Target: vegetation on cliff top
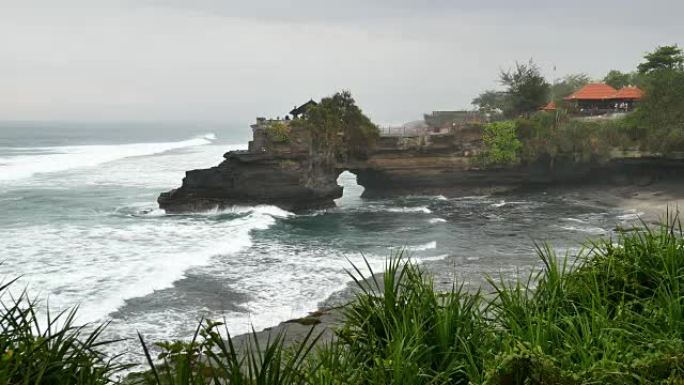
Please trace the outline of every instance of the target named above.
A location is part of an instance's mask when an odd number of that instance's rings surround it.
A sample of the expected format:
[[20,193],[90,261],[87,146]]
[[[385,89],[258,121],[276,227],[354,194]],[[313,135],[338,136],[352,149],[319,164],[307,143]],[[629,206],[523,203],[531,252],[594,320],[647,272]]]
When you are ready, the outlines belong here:
[[[489,384],[680,384],[684,382],[684,239],[678,220],[666,220],[660,228],[618,234],[617,238],[590,243],[576,258],[557,256],[549,246],[539,246],[542,269],[521,280],[490,278],[491,293],[469,292],[459,285],[447,292],[436,291],[428,274],[400,256],[389,260],[381,280],[373,274],[364,277],[358,269],[353,276],[359,285],[356,297],[343,311],[346,319],[334,342],[317,346],[315,328],[299,345],[286,348],[280,336],[262,347],[255,344],[242,351],[219,333],[221,323],[202,322],[192,342],[158,343],[163,350],[156,360],[142,343],[151,366],[148,372],[127,378],[128,383],[165,384]],[[102,346],[97,333],[78,336],[79,329],[68,323],[64,330],[53,324],[49,333],[36,321],[33,302],[6,300],[0,314],[0,384],[110,384],[114,368],[96,351]]]
[[373,147],[379,135],[379,130],[357,105],[349,90],[336,93],[332,96],[324,98],[316,105],[308,108],[301,119],[293,120],[291,124],[296,127],[308,130],[311,134],[312,145],[314,149],[339,160],[351,158],[365,158]]
[[[509,165],[542,161],[548,161],[552,166],[559,158],[579,162],[602,161],[610,158],[612,150],[636,150],[645,152],[666,154],[684,151],[684,56],[682,50],[676,46],[663,46],[646,55],[636,71],[628,74],[613,70],[608,73],[604,80],[615,87],[637,84],[645,90],[645,97],[639,102],[635,111],[623,118],[611,119],[578,119],[573,116],[573,106],[562,99],[589,82],[588,76],[581,74],[569,75],[557,81],[548,88],[542,86],[539,70],[532,62],[501,74],[501,83],[508,85],[505,91],[486,91],[473,101],[482,111],[492,114],[494,119],[508,119],[507,126],[514,125],[519,147],[514,139],[505,157]],[[503,165],[496,159],[490,158],[490,154],[500,154],[498,143],[504,142],[510,133],[491,127],[484,131],[486,136],[484,155],[487,165]],[[559,109],[551,112],[537,111],[546,101],[554,101]],[[516,79],[517,86],[511,86],[510,79]],[[514,153],[510,153],[513,147],[518,148]],[[537,105],[528,102],[536,99]],[[529,91],[521,94],[520,89]]]
[[269,124],[266,128],[266,134],[269,140],[276,143],[288,143],[291,141],[291,137],[290,128],[285,123],[278,121]]

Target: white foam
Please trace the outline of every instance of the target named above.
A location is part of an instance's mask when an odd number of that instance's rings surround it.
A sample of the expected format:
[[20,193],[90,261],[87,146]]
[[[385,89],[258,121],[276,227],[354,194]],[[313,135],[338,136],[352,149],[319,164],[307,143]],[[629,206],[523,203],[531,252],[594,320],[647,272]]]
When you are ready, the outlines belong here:
[[10,157],[0,158],[0,181],[8,181],[29,178],[38,174],[59,172],[74,169],[93,167],[105,163],[127,158],[157,154],[176,149],[209,144],[215,139],[214,133],[201,136],[182,141],[153,143],[138,143],[111,145],[91,145],[24,148],[18,149],[33,153],[30,155],[21,155]]
[[432,224],[446,223],[447,221],[446,219],[440,218],[430,218],[428,222]]
[[580,223],[588,223],[585,221],[580,219],[574,218],[563,218],[562,220],[571,222]]
[[494,203],[489,206],[497,208],[511,205],[519,205],[528,204],[531,202],[525,201],[509,201],[501,200],[498,203]]
[[437,243],[436,241],[432,241],[423,244],[411,246],[406,247],[410,251],[423,251],[435,249],[437,248]]
[[434,198],[441,201],[448,201],[448,198],[443,195],[439,195]]
[[562,229],[569,231],[581,232],[593,234],[602,234],[607,232],[606,230],[598,227],[590,226],[561,226]]
[[0,202],[10,202],[23,200],[25,198],[22,196],[18,196],[16,197],[0,198]]
[[632,220],[637,220],[641,218],[644,214],[643,212],[638,212],[635,210],[629,210],[629,212],[622,215],[617,216],[618,221],[619,220],[625,221]]
[[268,205],[259,205],[255,206],[235,206],[220,211],[223,213],[229,212],[241,214],[248,213],[253,213],[269,215],[278,218],[284,218],[289,217],[295,215],[292,213],[287,211],[280,208],[276,206]]
[[172,220],[154,217],[121,223],[117,226],[68,224],[63,226],[43,225],[5,229],[1,251],[5,262],[0,265],[0,276],[13,276],[23,275],[22,282],[29,285],[31,293],[50,297],[50,305],[57,310],[80,304],[79,321],[86,322],[99,320],[123,305],[126,299],[144,296],[158,290],[169,287],[191,268],[208,264],[213,257],[230,255],[251,245],[250,231],[267,228],[276,222],[272,215],[254,210],[250,215],[232,220],[207,222],[208,218],[179,218]]
[[413,259],[412,261],[418,264],[422,264],[425,262],[429,262],[440,261],[445,259],[450,256],[448,255],[450,254],[441,254],[441,255],[425,257],[422,257],[418,259]]
[[422,206],[420,207],[396,207],[388,208],[387,210],[388,212],[401,213],[418,213],[431,214],[432,212],[429,208]]

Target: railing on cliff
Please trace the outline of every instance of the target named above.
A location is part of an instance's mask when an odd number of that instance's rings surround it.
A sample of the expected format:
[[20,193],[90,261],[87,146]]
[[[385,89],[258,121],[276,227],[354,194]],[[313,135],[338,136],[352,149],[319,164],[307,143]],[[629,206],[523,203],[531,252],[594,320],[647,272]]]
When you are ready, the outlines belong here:
[[418,128],[402,126],[387,126],[385,127],[379,127],[380,131],[380,136],[387,137],[412,137],[425,135],[430,133],[426,128]]

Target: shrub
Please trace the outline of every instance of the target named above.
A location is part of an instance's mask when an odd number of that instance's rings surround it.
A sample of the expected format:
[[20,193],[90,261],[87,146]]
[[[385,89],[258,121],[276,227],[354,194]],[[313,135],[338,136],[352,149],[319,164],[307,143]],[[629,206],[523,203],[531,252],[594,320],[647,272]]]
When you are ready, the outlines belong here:
[[516,134],[516,126],[515,121],[505,121],[495,122],[485,125],[483,132],[484,151],[482,153],[482,157],[483,161],[486,166],[503,166],[515,164],[519,162],[519,151],[522,145]]
[[266,134],[269,140],[276,143],[288,143],[291,141],[290,134],[290,128],[285,124],[281,122],[275,122],[271,124],[266,128]]

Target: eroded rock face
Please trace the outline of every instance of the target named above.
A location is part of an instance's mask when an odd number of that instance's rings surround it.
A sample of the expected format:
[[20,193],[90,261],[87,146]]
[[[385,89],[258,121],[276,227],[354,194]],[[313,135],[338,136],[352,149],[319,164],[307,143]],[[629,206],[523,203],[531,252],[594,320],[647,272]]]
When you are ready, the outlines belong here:
[[181,187],[160,195],[158,202],[161,208],[173,213],[195,211],[202,211],[236,205],[272,204],[288,210],[297,210],[334,206],[334,199],[342,197],[342,189],[336,182],[340,173],[348,169],[358,175],[358,183],[366,188],[365,195],[428,191],[453,187],[464,183],[468,178],[477,183],[477,177],[467,171],[472,168],[470,157],[474,152],[482,135],[478,132],[469,134],[415,138],[382,138],[366,160],[345,160],[335,159],[333,154],[313,151],[308,132],[291,131],[291,140],[286,144],[271,141],[262,126],[258,124],[254,126],[254,138],[249,147],[249,151],[236,151],[225,154],[225,161],[213,168],[188,171]]
[[181,187],[161,194],[158,200],[160,207],[171,213],[202,211],[236,205],[270,204],[289,210],[295,210],[330,207],[334,205],[334,200],[342,196],[342,189],[336,182],[340,173],[347,169],[357,175],[357,182],[364,187],[364,196],[393,196],[407,194],[442,194],[450,196],[494,193],[535,185],[592,183],[627,184],[647,184],[655,178],[684,177],[684,161],[677,159],[670,160],[641,154],[615,157],[609,162],[578,163],[572,159],[550,161],[542,159],[536,164],[500,169],[481,169],[477,155],[481,147],[481,132],[475,130],[458,134],[408,138],[381,138],[367,159],[339,161],[312,151],[307,133],[294,133],[291,141],[286,144],[271,143],[262,131],[255,130],[255,140],[250,143],[250,150],[229,152],[222,163],[212,168],[188,171]]
[[161,194],[158,201],[161,208],[170,213],[201,211],[237,205],[271,204],[289,210],[326,207],[334,204],[333,200],[342,197],[342,189],[336,182],[338,175],[334,168],[327,168],[322,164],[317,164],[308,156],[297,155],[288,157],[265,153],[229,152],[222,163],[213,168],[188,171],[181,187]]

